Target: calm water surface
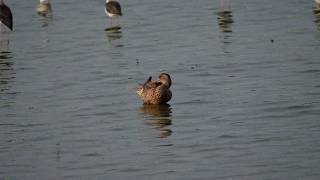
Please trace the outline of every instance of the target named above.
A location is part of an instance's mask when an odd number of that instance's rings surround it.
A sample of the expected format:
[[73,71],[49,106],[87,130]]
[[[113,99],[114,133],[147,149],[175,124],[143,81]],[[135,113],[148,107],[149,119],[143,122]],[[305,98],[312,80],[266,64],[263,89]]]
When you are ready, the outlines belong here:
[[[135,1],[121,0],[124,16],[120,19],[121,33],[105,32],[108,22],[104,13],[102,0],[83,1],[69,0],[56,0],[52,2],[53,17],[39,17],[35,11],[36,2],[12,0],[6,2],[13,10],[15,30],[10,36],[7,32],[2,35],[0,61],[0,179],[169,179],[320,179],[320,155],[320,33],[319,16],[313,14],[313,0],[271,0],[266,3],[254,0],[229,2],[232,17],[228,16],[229,22],[221,24],[218,13],[221,9],[219,1],[204,0],[200,1],[148,0]],[[151,75],[155,76],[164,71],[173,76],[173,97],[168,106],[143,106],[132,89]]]

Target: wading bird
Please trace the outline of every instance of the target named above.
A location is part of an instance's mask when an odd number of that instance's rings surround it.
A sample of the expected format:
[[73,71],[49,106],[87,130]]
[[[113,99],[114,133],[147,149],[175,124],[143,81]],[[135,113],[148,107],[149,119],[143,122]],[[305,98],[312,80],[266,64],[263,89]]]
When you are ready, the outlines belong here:
[[42,16],[47,16],[50,12],[51,14],[52,9],[51,11],[51,5],[49,0],[39,0],[39,2],[37,6],[37,13]]
[[[4,4],[3,0],[0,0],[0,23],[1,21],[0,27],[2,23],[3,24],[8,27],[12,32],[13,29],[13,19],[12,14],[10,8],[6,5]],[[1,26],[0,29],[1,31]]]
[[110,26],[112,26],[112,19],[113,17],[117,17],[122,16],[121,6],[119,2],[112,0],[106,0],[105,7],[105,12],[107,16],[111,18],[110,22]]

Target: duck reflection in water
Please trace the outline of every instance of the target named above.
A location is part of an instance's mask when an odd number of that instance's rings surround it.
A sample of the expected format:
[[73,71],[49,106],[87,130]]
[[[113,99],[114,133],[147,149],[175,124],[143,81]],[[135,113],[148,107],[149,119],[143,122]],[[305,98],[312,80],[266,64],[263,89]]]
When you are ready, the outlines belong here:
[[315,0],[315,4],[316,2],[314,9],[313,7],[313,11],[315,18],[315,20],[314,21],[316,25],[318,30],[320,31],[320,0]]
[[146,115],[148,115],[151,117],[146,120],[146,124],[149,125],[153,126],[160,131],[159,137],[161,138],[165,138],[171,135],[172,133],[172,131],[167,127],[170,126],[172,123],[171,116],[172,110],[169,104],[161,104],[157,105],[151,104],[143,104],[141,108],[140,107],[140,112]]

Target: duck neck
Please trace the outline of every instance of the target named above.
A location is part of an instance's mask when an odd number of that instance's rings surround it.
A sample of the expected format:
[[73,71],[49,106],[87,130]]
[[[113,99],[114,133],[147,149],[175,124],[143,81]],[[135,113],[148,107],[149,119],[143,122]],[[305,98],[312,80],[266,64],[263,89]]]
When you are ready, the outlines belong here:
[[169,88],[170,88],[171,84],[171,82],[169,81],[161,81],[161,83],[165,85]]

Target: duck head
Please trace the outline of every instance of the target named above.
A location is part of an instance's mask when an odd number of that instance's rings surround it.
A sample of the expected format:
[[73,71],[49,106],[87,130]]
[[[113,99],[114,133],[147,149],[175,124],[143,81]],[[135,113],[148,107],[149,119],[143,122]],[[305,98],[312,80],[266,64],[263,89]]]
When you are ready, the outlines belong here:
[[170,88],[172,82],[171,79],[170,75],[166,73],[161,73],[159,76],[159,81],[165,85],[169,87],[167,88]]

